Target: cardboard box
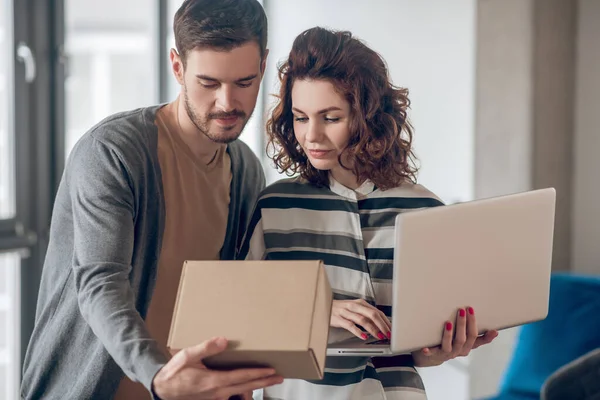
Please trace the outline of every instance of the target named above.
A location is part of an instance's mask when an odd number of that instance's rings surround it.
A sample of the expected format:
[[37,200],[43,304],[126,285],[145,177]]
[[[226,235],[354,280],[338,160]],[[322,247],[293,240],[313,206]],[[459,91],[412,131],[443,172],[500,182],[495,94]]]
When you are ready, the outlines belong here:
[[218,336],[228,338],[230,346],[222,353],[204,360],[209,368],[224,369],[258,366],[270,366],[285,378],[318,380],[323,378],[332,302],[332,292],[322,261],[185,261],[183,268],[167,346],[173,351],[198,344],[205,340]]

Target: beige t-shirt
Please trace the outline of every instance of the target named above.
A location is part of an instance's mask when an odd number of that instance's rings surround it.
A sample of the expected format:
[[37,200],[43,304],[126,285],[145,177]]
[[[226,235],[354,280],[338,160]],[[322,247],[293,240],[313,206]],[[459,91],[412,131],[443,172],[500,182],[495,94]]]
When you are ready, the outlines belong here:
[[[155,122],[158,128],[158,156],[161,169],[166,212],[165,227],[158,268],[156,284],[146,319],[146,324],[150,333],[167,354],[166,347],[175,301],[184,260],[218,260],[225,237],[230,202],[231,162],[224,144],[215,147],[215,152],[205,159],[195,156],[181,137],[177,115],[177,101],[159,109]],[[114,400],[127,400],[148,399],[150,395],[142,385],[125,377],[121,382]]]

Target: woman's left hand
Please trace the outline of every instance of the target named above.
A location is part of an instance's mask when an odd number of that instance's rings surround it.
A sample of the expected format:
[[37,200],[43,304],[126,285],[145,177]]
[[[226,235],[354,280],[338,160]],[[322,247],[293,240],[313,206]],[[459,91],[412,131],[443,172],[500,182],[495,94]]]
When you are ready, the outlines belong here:
[[450,320],[445,323],[441,345],[434,348],[426,348],[412,353],[416,367],[421,367],[437,366],[447,361],[455,358],[469,355],[470,351],[493,341],[498,335],[497,331],[488,331],[482,336],[478,337],[478,331],[473,308],[469,307],[466,309],[458,309],[455,325]]

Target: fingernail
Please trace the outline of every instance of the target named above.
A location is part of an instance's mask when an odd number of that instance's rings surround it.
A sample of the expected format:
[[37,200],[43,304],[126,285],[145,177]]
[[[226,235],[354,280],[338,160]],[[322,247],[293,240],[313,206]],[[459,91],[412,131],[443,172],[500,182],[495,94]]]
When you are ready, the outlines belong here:
[[388,339],[391,339],[391,332],[388,332],[387,335]]
[[383,340],[385,338],[383,334],[382,333],[378,333],[378,335],[377,335],[380,340]]
[[459,312],[460,317],[465,317],[466,314],[464,309],[460,309]]
[[452,329],[452,324],[451,322],[447,322],[446,325],[446,329],[447,331],[451,331]]
[[361,336],[365,341],[368,337],[367,334],[363,333],[362,332]]
[[468,307],[468,311],[470,315],[474,315],[474,309],[472,307]]

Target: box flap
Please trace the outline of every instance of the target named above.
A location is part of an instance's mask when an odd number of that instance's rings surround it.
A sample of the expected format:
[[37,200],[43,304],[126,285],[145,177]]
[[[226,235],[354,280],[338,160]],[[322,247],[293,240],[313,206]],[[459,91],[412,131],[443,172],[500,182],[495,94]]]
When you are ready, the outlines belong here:
[[329,332],[333,296],[324,265],[322,263],[318,275],[318,280],[315,289],[315,305],[313,313],[310,341],[310,347],[313,352],[313,356],[320,372],[323,374],[325,366],[326,355]]
[[274,368],[280,376],[287,378],[313,380],[319,380],[323,378],[323,370],[318,367],[314,352],[312,350],[298,351],[227,351],[204,360],[205,365],[212,369],[223,369],[228,370],[233,368],[264,367],[266,366]]

